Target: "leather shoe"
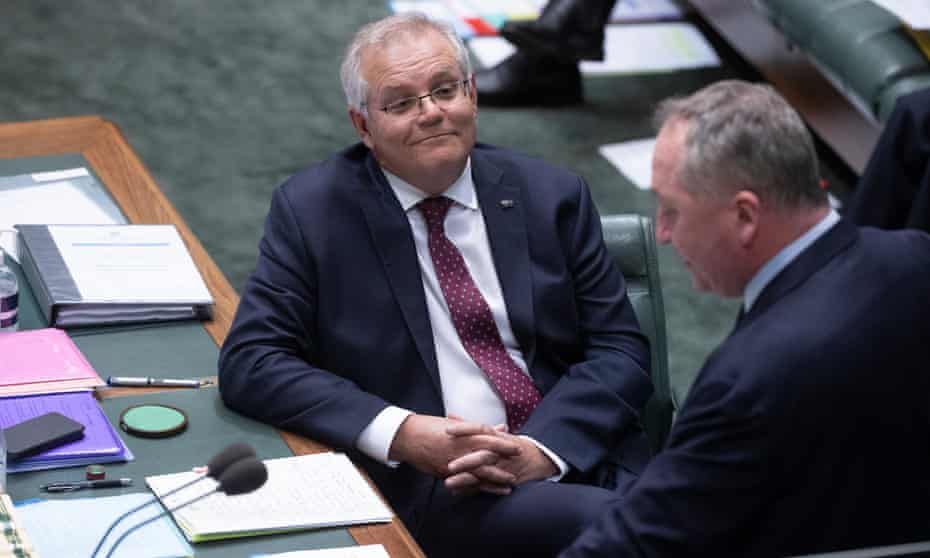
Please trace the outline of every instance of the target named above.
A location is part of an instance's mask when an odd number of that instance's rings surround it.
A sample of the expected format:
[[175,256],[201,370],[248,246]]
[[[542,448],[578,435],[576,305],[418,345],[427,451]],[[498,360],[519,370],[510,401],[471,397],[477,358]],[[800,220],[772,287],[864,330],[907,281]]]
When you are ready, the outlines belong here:
[[541,105],[556,106],[582,103],[583,98],[581,75],[576,62],[565,62],[558,59],[534,56],[522,51],[518,51],[491,69],[479,71],[475,75],[477,97],[480,104],[492,106]]
[[593,60],[603,60],[604,27],[616,0],[550,0],[538,19],[530,21],[506,21],[498,33],[519,48],[541,55],[556,57],[566,61]]

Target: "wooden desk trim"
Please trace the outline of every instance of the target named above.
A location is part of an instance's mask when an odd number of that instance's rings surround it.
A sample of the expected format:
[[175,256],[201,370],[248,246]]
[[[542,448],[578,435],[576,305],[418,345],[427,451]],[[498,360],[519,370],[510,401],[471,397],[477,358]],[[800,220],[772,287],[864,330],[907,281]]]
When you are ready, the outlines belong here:
[[852,170],[861,176],[880,134],[882,126],[865,116],[841,93],[834,87],[803,53],[789,47],[789,42],[766,18],[751,5],[752,0],[688,0],[700,16],[712,26],[738,53],[758,70],[762,76],[776,88],[802,116],[814,131]]
[[[221,345],[229,331],[239,300],[238,295],[215,263],[159,187],[116,125],[98,116],[82,116],[38,121],[0,124],[0,158],[16,158],[81,153],[93,168],[131,223],[150,224],[175,224],[214,298],[214,318],[203,325],[217,345]],[[393,558],[425,557],[404,525],[395,517],[392,523],[349,527],[348,531],[358,544],[382,544]],[[329,451],[326,446],[292,433],[281,432],[283,439],[296,455]],[[113,390],[107,397],[128,392]]]

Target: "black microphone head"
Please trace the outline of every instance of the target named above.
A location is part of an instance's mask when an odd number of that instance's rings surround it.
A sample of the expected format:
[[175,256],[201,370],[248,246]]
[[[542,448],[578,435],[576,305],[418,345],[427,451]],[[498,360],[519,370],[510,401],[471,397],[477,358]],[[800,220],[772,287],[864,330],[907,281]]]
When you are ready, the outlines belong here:
[[247,444],[241,442],[230,445],[212,458],[207,465],[207,475],[217,480],[229,466],[243,459],[256,456],[254,449]]
[[219,476],[217,490],[230,495],[242,494],[256,490],[264,484],[268,475],[266,465],[255,457],[246,457],[229,466],[223,474]]

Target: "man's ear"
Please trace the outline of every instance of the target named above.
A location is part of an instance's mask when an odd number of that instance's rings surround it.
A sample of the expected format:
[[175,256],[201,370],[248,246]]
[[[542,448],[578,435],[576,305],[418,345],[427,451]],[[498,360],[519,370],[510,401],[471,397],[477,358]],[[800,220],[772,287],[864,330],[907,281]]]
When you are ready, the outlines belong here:
[[745,247],[751,246],[756,239],[759,229],[762,208],[758,195],[754,192],[750,190],[740,190],[734,196],[732,201],[735,212],[737,232],[737,237],[741,245]]
[[369,128],[368,119],[361,113],[353,108],[349,107],[348,111],[349,117],[361,140],[369,149],[373,149],[373,142]]

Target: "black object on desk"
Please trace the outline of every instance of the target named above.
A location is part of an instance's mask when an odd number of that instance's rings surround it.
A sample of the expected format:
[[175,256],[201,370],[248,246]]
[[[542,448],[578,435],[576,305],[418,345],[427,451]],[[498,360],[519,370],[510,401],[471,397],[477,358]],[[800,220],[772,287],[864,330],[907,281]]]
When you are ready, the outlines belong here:
[[54,482],[41,485],[40,489],[50,493],[63,492],[70,492],[87,488],[91,489],[104,488],[118,488],[127,487],[132,485],[132,479],[128,478],[119,478],[121,479],[103,480],[90,480],[62,481]]
[[11,426],[3,430],[6,441],[6,449],[8,458],[13,461],[37,454],[83,437],[85,426],[78,422],[57,412],[48,412]]

